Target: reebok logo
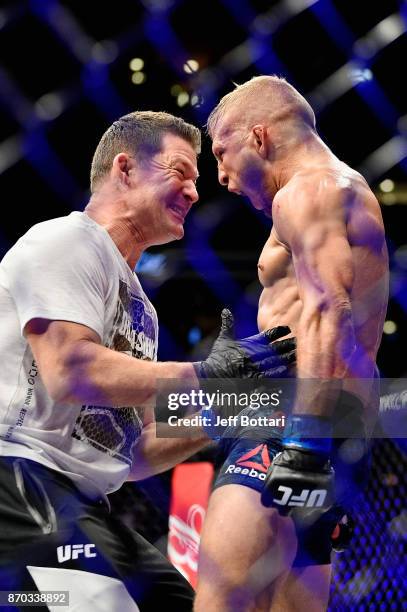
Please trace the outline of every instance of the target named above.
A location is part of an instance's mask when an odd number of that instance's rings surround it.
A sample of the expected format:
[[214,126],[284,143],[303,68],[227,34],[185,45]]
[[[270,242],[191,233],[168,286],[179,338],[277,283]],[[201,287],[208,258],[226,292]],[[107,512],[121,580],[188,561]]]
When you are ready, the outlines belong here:
[[228,466],[225,472],[226,474],[230,473],[246,475],[253,478],[257,478],[261,480],[265,480],[268,469],[271,463],[266,443],[260,445],[241,456],[236,462],[236,464],[232,464]]
[[299,495],[293,495],[293,490],[292,488],[281,485],[277,488],[279,492],[283,493],[281,499],[274,498],[273,503],[283,506],[298,507],[322,507],[325,501],[328,491],[325,489],[316,490],[303,489]]
[[80,544],[66,545],[57,547],[57,554],[58,562],[62,563],[71,559],[75,560],[81,555],[87,558],[97,557],[97,553],[91,550],[95,548],[95,544],[84,544],[86,545]]
[[[266,444],[261,444],[252,450],[248,452],[242,456],[237,460],[237,464],[241,466],[248,467],[258,470],[258,471],[266,473],[271,463],[270,460],[268,450]],[[262,463],[260,463],[253,461],[249,461],[247,460],[253,457],[256,457],[256,455],[260,455]]]

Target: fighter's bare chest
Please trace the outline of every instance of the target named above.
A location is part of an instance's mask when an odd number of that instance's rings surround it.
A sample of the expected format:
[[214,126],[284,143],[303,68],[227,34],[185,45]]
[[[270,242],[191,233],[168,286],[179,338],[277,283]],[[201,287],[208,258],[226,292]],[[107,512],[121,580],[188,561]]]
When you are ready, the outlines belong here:
[[294,277],[294,272],[291,253],[285,245],[278,241],[272,232],[269,238],[265,244],[258,261],[258,274],[260,282],[264,288],[271,287],[282,281],[292,280]]

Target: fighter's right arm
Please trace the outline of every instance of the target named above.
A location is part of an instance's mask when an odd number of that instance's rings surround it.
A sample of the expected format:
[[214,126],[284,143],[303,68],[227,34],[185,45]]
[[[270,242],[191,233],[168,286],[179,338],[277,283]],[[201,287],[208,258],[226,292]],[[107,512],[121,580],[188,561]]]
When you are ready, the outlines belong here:
[[310,185],[310,181],[306,181],[301,192],[297,189],[288,198],[284,221],[285,237],[292,253],[294,268],[303,309],[297,327],[297,365],[298,377],[306,380],[298,391],[296,404],[293,409],[294,413],[329,417],[340,387],[340,381],[346,376],[349,362],[356,349],[355,330],[350,296],[354,280],[354,262],[347,232],[347,212],[352,194],[347,189],[338,187],[333,180],[325,179]]
[[193,365],[189,363],[167,362],[154,362],[137,359],[123,353],[104,347],[95,331],[84,325],[65,321],[41,319],[32,319],[27,324],[24,331],[36,361],[43,381],[51,397],[57,402],[92,404],[102,406],[142,405],[154,395],[158,380],[170,378],[185,380],[192,388],[198,385]]
[[301,192],[294,192],[297,207],[295,209],[293,193],[287,201],[287,211],[284,219],[287,242],[292,252],[294,267],[303,307],[297,330],[297,361],[298,375],[296,400],[285,428],[282,443],[283,451],[275,459],[266,480],[262,498],[263,505],[275,505],[282,514],[288,514],[295,507],[306,507],[306,513],[316,507],[315,517],[334,504],[334,473],[330,463],[331,442],[333,426],[331,416],[339,394],[341,380],[346,374],[347,362],[355,347],[355,336],[350,298],[353,281],[353,259],[346,229],[346,207],[343,202],[347,195],[347,191],[330,186],[329,181],[325,180],[311,186],[306,182]]

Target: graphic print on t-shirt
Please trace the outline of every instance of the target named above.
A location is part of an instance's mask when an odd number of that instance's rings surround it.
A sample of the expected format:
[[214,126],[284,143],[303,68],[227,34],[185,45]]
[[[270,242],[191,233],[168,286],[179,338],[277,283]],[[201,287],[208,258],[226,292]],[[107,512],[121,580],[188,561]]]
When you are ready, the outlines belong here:
[[[134,407],[122,407],[118,409],[96,406],[83,406],[80,412],[73,431],[72,436],[126,463],[131,464],[133,447],[141,433],[142,423]],[[152,313],[147,310],[145,301],[140,296],[133,293],[125,282],[120,280],[118,300],[110,338],[106,342],[107,347],[127,354],[137,358],[150,360],[155,359],[156,333]]]

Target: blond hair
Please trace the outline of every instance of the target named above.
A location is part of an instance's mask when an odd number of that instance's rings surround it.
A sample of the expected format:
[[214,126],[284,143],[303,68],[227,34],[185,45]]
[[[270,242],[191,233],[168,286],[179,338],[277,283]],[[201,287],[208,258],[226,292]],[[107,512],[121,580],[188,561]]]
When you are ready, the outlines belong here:
[[315,131],[315,115],[310,105],[302,95],[290,84],[283,78],[276,75],[256,76],[241,85],[236,85],[234,90],[224,96],[210,114],[207,121],[207,133],[212,136],[218,122],[228,110],[236,109],[238,120],[245,122],[258,121],[264,119],[270,121],[285,121],[291,119],[300,120]]

